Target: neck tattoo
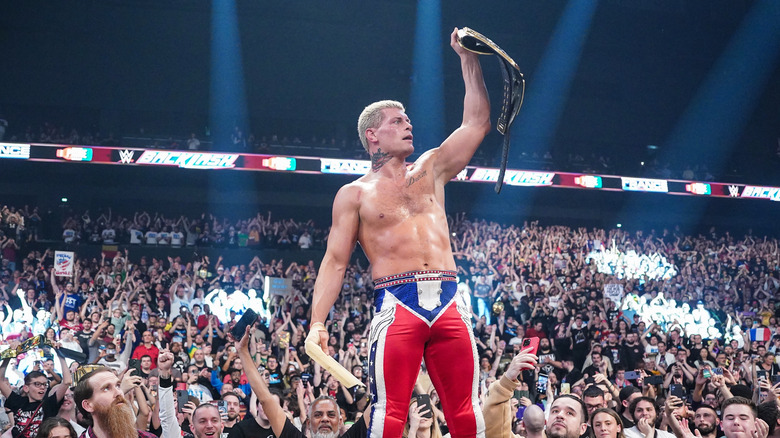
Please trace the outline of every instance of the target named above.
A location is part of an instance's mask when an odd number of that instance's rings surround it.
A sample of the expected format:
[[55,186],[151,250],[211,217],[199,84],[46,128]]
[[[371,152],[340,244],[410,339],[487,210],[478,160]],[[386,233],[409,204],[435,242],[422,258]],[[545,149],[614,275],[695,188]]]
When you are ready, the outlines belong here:
[[381,151],[380,147],[371,157],[372,171],[377,172],[382,166],[388,162],[391,158],[388,153]]

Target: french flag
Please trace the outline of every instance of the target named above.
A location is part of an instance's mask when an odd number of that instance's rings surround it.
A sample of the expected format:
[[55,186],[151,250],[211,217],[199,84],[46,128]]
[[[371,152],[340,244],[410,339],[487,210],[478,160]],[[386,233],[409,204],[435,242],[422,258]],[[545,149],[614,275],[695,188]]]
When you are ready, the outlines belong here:
[[768,341],[771,337],[771,333],[770,329],[766,328],[759,328],[755,329],[749,329],[749,337],[751,341]]

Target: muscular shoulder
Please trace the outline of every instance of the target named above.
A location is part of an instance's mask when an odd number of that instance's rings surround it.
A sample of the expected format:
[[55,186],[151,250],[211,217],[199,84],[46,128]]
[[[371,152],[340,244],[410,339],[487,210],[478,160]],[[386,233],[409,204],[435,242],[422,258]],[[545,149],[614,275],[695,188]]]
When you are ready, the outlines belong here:
[[414,163],[415,166],[425,166],[432,165],[440,152],[440,148],[435,148],[427,151],[422,154]]
[[362,178],[351,183],[342,186],[337,193],[334,199],[334,207],[349,208],[355,208],[359,205],[360,199],[367,183]]

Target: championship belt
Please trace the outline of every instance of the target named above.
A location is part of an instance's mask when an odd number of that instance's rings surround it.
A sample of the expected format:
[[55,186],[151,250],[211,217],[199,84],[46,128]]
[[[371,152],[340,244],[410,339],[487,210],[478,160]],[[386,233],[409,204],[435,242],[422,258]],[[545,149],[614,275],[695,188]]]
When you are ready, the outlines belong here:
[[41,348],[45,346],[51,347],[52,345],[44,335],[37,335],[26,340],[15,348],[9,348],[3,351],[0,355],[0,359],[14,358],[30,350],[37,348]]
[[[44,349],[44,354],[48,348],[54,348],[54,345],[43,335],[37,335],[26,340],[15,348],[8,348],[0,353],[0,360],[11,358],[15,358],[20,355],[36,348]],[[87,355],[81,352],[64,348],[60,348],[55,350],[60,355],[80,363],[87,361]]]
[[457,40],[462,48],[481,55],[489,55],[496,54],[500,64],[504,82],[501,112],[497,121],[497,129],[504,137],[500,170],[495,189],[496,193],[500,193],[502,187],[508,159],[510,138],[509,132],[511,126],[523,103],[525,84],[523,75],[514,60],[503,50],[487,37],[467,27],[458,30]]
[[77,368],[75,374],[74,372],[72,387],[75,387],[81,380],[85,375],[93,371],[101,369],[105,369],[107,367],[100,365],[89,364],[87,365],[83,365]]

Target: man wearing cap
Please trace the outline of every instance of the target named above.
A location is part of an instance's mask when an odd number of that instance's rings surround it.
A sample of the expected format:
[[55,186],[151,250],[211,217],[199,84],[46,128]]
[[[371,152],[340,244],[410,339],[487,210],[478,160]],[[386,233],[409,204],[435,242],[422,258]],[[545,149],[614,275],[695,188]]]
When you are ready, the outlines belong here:
[[111,369],[101,367],[82,376],[74,390],[74,399],[76,406],[84,417],[92,420],[91,426],[79,438],[156,438],[156,436],[148,432],[135,429],[136,417],[130,402],[123,396],[140,384],[142,379],[138,376],[126,375],[121,382]]

